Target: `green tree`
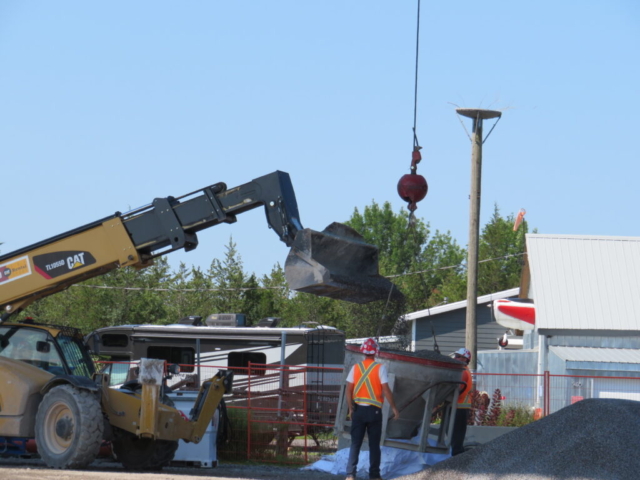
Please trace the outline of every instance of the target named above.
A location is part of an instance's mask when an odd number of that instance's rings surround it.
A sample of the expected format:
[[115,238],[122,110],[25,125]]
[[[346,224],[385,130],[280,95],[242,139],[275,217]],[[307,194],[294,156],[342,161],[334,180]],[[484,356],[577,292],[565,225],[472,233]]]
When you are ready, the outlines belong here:
[[226,249],[225,258],[222,260],[214,259],[211,264],[208,274],[211,280],[213,287],[218,289],[212,297],[213,301],[213,311],[209,313],[243,313],[247,314],[250,321],[254,321],[247,312],[251,311],[255,300],[253,296],[247,294],[246,288],[254,288],[258,285],[254,275],[248,275],[244,270],[242,259],[236,249],[236,245],[231,237]]
[[499,208],[495,205],[492,217],[482,230],[479,240],[479,256],[478,281],[478,294],[482,295],[505,290],[519,286],[524,257],[522,255],[525,251],[525,236],[528,231],[528,225],[524,220],[517,231],[512,230],[515,218],[513,214],[504,218],[500,215]]
[[172,275],[170,283],[173,289],[169,297],[170,305],[169,307],[170,315],[174,322],[184,317],[194,315],[200,316],[204,319],[210,314],[215,312],[215,299],[217,292],[213,290],[213,283],[211,277],[198,267],[192,267],[189,270],[182,262],[177,272]]
[[284,318],[286,314],[285,310],[287,305],[290,301],[292,294],[288,287],[283,270],[280,264],[276,263],[269,275],[264,275],[260,281],[261,289],[254,292],[258,299],[256,307],[256,318],[277,317]]
[[[464,257],[464,249],[457,245],[449,233],[436,232],[432,235],[428,224],[417,218],[410,227],[408,211],[404,210],[394,213],[389,202],[379,206],[375,201],[361,213],[356,209],[350,219],[345,223],[360,232],[367,243],[379,246],[379,268],[381,276],[389,276],[405,297],[407,303],[400,305],[382,301],[364,305],[343,305],[342,309],[348,318],[354,319],[345,328],[349,336],[387,335],[399,329],[398,320],[404,312],[422,309],[442,301],[443,296],[443,284],[447,283],[451,286],[458,285]],[[458,293],[454,288],[448,288],[449,294]]]
[[[448,233],[435,232],[432,236],[429,224],[420,219],[414,221],[413,226],[409,226],[409,213],[403,209],[394,214],[388,201],[381,207],[374,201],[370,206],[365,207],[364,214],[360,214],[356,209],[347,224],[362,233],[367,242],[378,246],[380,254],[380,275],[393,277],[394,282],[404,294],[407,299],[406,307],[410,310],[426,308],[445,280],[458,276],[462,273],[461,264],[465,257],[465,252]],[[440,298],[434,298],[438,303]]]

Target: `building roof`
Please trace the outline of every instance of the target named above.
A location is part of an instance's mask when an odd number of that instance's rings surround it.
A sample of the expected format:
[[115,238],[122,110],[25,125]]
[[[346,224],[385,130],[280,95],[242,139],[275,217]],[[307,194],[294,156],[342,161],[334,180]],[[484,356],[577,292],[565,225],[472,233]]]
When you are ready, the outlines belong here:
[[640,350],[636,349],[612,348],[588,347],[549,346],[549,350],[565,361],[580,362],[615,363],[619,363],[640,364]]
[[536,306],[536,327],[541,329],[610,330],[640,330],[640,242],[640,237],[623,237],[526,234],[528,259],[531,276],[531,289],[529,293]]
[[[439,314],[459,309],[465,309],[467,306],[467,300],[463,300],[456,302],[442,305],[414,312],[405,315],[404,319],[408,321]],[[495,300],[518,296],[519,292],[519,287],[511,289],[478,297],[477,298],[477,304],[483,304]]]

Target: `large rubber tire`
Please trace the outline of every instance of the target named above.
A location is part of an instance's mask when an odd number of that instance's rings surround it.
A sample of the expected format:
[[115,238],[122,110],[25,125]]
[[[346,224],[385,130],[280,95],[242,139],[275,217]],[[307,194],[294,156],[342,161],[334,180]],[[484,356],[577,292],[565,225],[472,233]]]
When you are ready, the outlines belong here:
[[[117,460],[121,462],[126,469],[131,470],[160,470],[171,462],[174,457],[179,445],[179,441],[153,440],[139,437],[122,429],[114,428],[114,440],[112,444],[113,452]],[[163,392],[161,394],[161,403],[171,407],[175,407],[174,401]],[[138,383],[129,387],[133,391],[139,393],[142,389],[142,385]]]
[[61,469],[81,469],[93,462],[97,456],[103,439],[103,431],[104,427],[102,409],[96,396],[91,392],[78,389],[70,385],[62,385],[53,388],[45,395],[39,406],[36,418],[36,442],[39,455],[49,467]]
[[141,438],[131,433],[114,427],[114,439],[112,443],[113,451],[115,457],[127,470],[160,470],[172,461],[178,448],[178,441],[156,440],[145,438]]

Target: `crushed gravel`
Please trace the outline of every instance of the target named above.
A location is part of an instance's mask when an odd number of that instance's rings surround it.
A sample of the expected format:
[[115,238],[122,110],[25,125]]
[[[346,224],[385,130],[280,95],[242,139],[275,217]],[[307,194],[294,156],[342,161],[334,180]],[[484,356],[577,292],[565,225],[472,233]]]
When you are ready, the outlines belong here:
[[614,399],[586,399],[563,409],[549,416],[499,437],[490,442],[444,461],[426,470],[396,479],[401,480],[533,480],[551,479],[574,480],[635,480],[640,478],[640,456],[637,451],[640,444],[640,402]]

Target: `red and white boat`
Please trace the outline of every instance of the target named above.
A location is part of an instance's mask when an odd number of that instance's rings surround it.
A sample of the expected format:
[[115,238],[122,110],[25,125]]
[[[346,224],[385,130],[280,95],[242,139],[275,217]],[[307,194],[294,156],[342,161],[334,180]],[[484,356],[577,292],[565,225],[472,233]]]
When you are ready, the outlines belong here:
[[535,326],[535,305],[529,300],[500,299],[493,301],[492,309],[494,317],[497,323],[507,328],[518,330],[533,330]]

